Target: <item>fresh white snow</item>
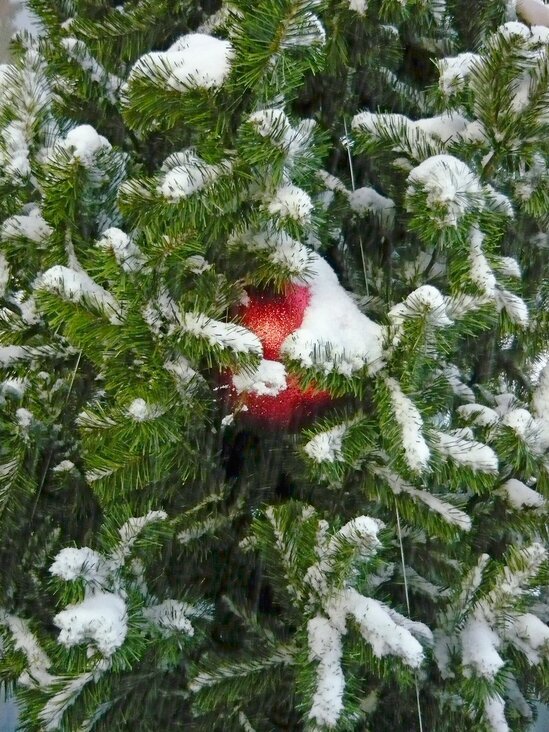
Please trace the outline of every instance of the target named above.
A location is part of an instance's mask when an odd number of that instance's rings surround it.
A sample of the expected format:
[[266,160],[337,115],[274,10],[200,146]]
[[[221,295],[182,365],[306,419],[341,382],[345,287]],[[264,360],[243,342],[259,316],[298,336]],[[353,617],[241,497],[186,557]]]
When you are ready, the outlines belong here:
[[498,693],[493,696],[487,697],[484,703],[484,706],[486,719],[491,728],[491,732],[511,732],[505,716],[505,703],[503,699]]
[[441,217],[437,214],[440,225],[456,227],[461,218],[470,211],[484,207],[484,197],[481,183],[473,171],[462,161],[451,155],[441,154],[429,158],[413,169],[408,176],[409,187],[407,193],[411,195],[421,190],[426,196],[427,205],[435,208],[442,205],[445,210]]
[[254,233],[247,229],[242,232],[234,233],[229,239],[229,246],[242,245],[251,252],[258,251],[266,251],[269,259],[275,266],[287,268],[294,278],[301,277],[305,279],[310,269],[311,251],[304,245],[290,236],[287,232],[271,228],[271,229]]
[[243,370],[232,375],[232,382],[238,394],[245,393],[251,393],[263,396],[276,396],[282,391],[287,388],[286,373],[284,365],[277,361],[268,360],[262,359],[255,370],[247,369]]
[[382,351],[383,329],[362,313],[350,296],[340,285],[336,275],[327,262],[315,253],[310,254],[310,270],[312,277],[306,281],[310,291],[310,299],[300,327],[286,338],[281,347],[282,354],[298,361],[305,367],[315,366],[327,373],[332,371],[348,376],[366,366],[374,374],[382,365]]
[[443,92],[448,95],[463,88],[467,79],[475,67],[480,61],[481,57],[475,53],[466,52],[453,57],[447,57],[439,60],[438,65],[440,77],[439,82],[440,87]]
[[96,245],[99,248],[112,251],[118,263],[125,272],[132,273],[140,271],[143,267],[146,261],[141,251],[125,232],[115,227],[111,227],[103,232],[101,237]]
[[277,215],[290,218],[301,224],[306,224],[310,223],[313,206],[310,196],[302,189],[292,184],[287,184],[277,189],[269,199],[267,205],[267,209],[270,214]]
[[30,629],[27,622],[17,616],[11,615],[0,609],[0,624],[7,626],[11,633],[15,649],[21,651],[27,659],[27,668],[17,680],[21,685],[33,687],[37,686],[46,687],[56,679],[47,671],[51,665],[50,659],[40,646],[36,638]]
[[109,657],[123,644],[127,633],[127,612],[125,602],[119,595],[108,592],[98,592],[85,598],[82,602],[69,605],[53,618],[53,622],[60,630],[58,641],[65,646],[70,647],[85,642],[92,642],[104,656]]
[[121,307],[112,295],[95,282],[87,273],[59,265],[55,265],[44,273],[38,280],[36,284],[37,289],[46,290],[58,295],[64,299],[75,302],[80,304],[87,300],[104,313],[112,324],[117,325],[121,324],[123,319]]
[[528,486],[518,479],[513,478],[506,481],[500,488],[501,493],[504,495],[508,503],[514,508],[518,510],[525,508],[531,508],[538,509],[545,508],[546,502],[542,495]]
[[96,156],[99,151],[112,148],[109,142],[104,136],[98,134],[97,132],[91,125],[85,124],[77,127],[69,131],[64,139],[57,143],[72,153],[73,157],[78,160],[86,167],[90,168],[94,166]]
[[197,337],[205,339],[211,344],[223,349],[228,348],[237,353],[253,353],[261,355],[262,347],[259,338],[249,330],[233,323],[227,323],[215,320],[203,314],[189,312],[179,314],[178,330],[189,333]]
[[6,291],[10,276],[9,264],[3,252],[0,251],[0,297],[4,296]]
[[159,193],[172,202],[177,202],[210,185],[221,175],[230,171],[230,164],[226,161],[215,165],[207,163],[202,159],[191,149],[171,154],[164,162],[160,171],[161,175],[157,189]]
[[470,433],[465,428],[460,430],[454,430],[448,433],[437,431],[434,433],[438,450],[444,456],[450,458],[456,463],[465,467],[469,467],[473,470],[489,473],[497,473],[498,469],[498,458],[495,452],[487,445],[476,441],[470,438]]
[[496,291],[496,303],[499,310],[505,310],[505,311],[511,322],[522,328],[526,328],[529,323],[529,318],[528,307],[522,298],[515,294],[505,289],[501,288]]
[[348,0],[349,9],[354,11],[360,15],[365,15],[366,11],[367,11],[368,5],[369,0]]
[[269,138],[273,145],[283,151],[288,157],[288,162],[291,162],[293,158],[306,150],[312,138],[312,134],[316,124],[314,120],[308,119],[303,120],[294,128],[291,124],[289,119],[283,110],[278,108],[269,108],[255,111],[248,119],[262,137]]
[[465,419],[473,421],[471,423],[482,427],[492,426],[498,423],[500,419],[500,415],[494,410],[482,404],[475,403],[459,406],[457,409],[458,414]]
[[1,230],[2,237],[10,239],[21,237],[27,238],[36,243],[41,243],[50,236],[53,230],[43,218],[38,207],[34,206],[26,214],[16,215],[10,217],[4,220]]
[[370,187],[362,187],[348,193],[348,197],[349,203],[353,211],[360,215],[368,213],[374,214],[385,229],[390,229],[393,225],[395,213],[395,204],[393,200],[381,195],[374,189]]
[[122,84],[122,79],[114,75],[107,72],[92,55],[84,42],[72,37],[66,37],[61,39],[61,43],[67,52],[68,56],[76,61],[83,69],[89,73],[91,79],[102,86],[105,90],[111,103],[115,103],[117,98],[117,94]]
[[405,493],[412,497],[413,499],[422,503],[438,514],[448,523],[456,526],[462,530],[469,531],[472,526],[471,518],[463,511],[426,490],[417,488],[403,480],[399,475],[384,467],[376,467],[373,472],[385,480],[395,495]]
[[204,33],[191,33],[181,37],[165,51],[148,53],[141,57],[132,68],[128,80],[130,84],[135,77],[146,78],[159,81],[165,86],[181,92],[197,89],[215,90],[222,86],[230,72],[234,51],[230,42]]
[[342,446],[343,438],[348,429],[347,425],[343,424],[319,433],[306,443],[304,449],[306,454],[314,461],[318,463],[329,462],[331,463],[343,460]]
[[15,415],[18,423],[21,428],[25,430],[29,428],[33,424],[34,418],[32,414],[28,409],[22,408],[18,408]]
[[480,611],[469,619],[461,632],[462,658],[464,666],[468,669],[489,680],[493,680],[498,672],[504,666],[504,661],[498,652],[502,644],[501,638],[480,615]]
[[347,631],[346,619],[349,615],[357,622],[362,636],[371,645],[374,655],[380,658],[389,655],[394,655],[413,668],[418,668],[423,660],[423,650],[421,645],[407,629],[396,623],[385,606],[377,600],[362,595],[352,588],[347,588],[336,594],[325,603],[325,609],[333,625],[344,635]]
[[127,413],[134,421],[139,422],[149,421],[155,419],[163,414],[164,414],[164,408],[159,405],[151,404],[141,398],[137,398],[131,402],[127,409]]
[[144,608],[143,613],[144,617],[157,627],[163,634],[168,636],[176,632],[182,632],[189,636],[194,636],[194,629],[190,621],[188,616],[192,609],[188,604],[178,601],[172,599],[168,599],[161,603]]
[[49,569],[49,573],[66,581],[71,581],[80,578],[84,579],[88,583],[102,582],[105,578],[105,572],[106,570],[104,557],[94,550],[88,547],[77,548],[67,547],[57,553],[54,561]]
[[330,622],[327,618],[317,615],[307,622],[309,652],[309,660],[319,661],[317,668],[317,680],[316,687],[308,717],[319,725],[330,727],[335,727],[343,710],[343,696],[345,688],[345,681],[341,664],[342,649],[341,634]]
[[394,416],[402,432],[402,444],[407,464],[413,472],[421,472],[429,466],[430,450],[423,436],[423,422],[420,412],[409,397],[404,394],[398,382],[393,378],[386,378],[385,383],[389,391]]
[[496,284],[496,278],[483,252],[482,246],[484,238],[484,234],[477,228],[473,226],[470,239],[470,248],[471,278],[481,291],[484,294],[491,298],[495,296]]

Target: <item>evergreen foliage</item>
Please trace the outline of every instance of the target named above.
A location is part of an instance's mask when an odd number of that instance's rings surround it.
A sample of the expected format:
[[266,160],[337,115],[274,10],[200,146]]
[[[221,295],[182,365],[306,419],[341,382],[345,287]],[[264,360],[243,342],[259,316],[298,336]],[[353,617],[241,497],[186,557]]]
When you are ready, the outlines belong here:
[[[518,731],[530,727],[536,699],[549,701],[549,622],[547,509],[549,493],[549,29],[517,20],[514,3],[486,0],[471,8],[456,0],[239,0],[223,3],[188,0],[29,0],[46,31],[39,39],[21,33],[12,43],[14,62],[0,69],[0,682],[19,698],[21,731],[129,730],[355,730]],[[283,292],[290,281],[309,284],[329,263],[352,298],[358,331],[340,348],[337,334],[303,354],[303,342],[292,341],[285,351],[285,372],[333,393],[335,406],[301,429],[279,432],[248,424],[227,405],[222,373],[255,373],[263,358],[261,342],[235,315],[249,288]]]

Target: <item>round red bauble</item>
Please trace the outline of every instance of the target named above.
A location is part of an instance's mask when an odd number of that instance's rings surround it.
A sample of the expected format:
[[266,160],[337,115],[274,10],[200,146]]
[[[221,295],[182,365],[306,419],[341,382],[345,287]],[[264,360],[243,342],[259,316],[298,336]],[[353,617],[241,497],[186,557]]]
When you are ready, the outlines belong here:
[[310,299],[309,289],[305,286],[289,285],[283,294],[279,294],[256,291],[249,292],[247,303],[239,308],[238,313],[244,326],[256,334],[262,343],[263,351],[263,358],[267,360],[280,360],[280,349],[285,339],[301,325],[305,311]]
[[[231,373],[225,373],[223,380],[228,388],[228,401],[232,409],[238,412],[246,421],[272,428],[288,428],[295,427],[314,416],[321,409],[330,405],[333,400],[329,392],[319,389],[312,385],[305,388],[301,387],[296,376],[286,373],[286,388],[275,395],[258,394],[253,391],[238,393],[233,384]],[[281,349],[284,340],[300,326],[310,299],[309,287],[292,284],[288,285],[284,293],[280,294],[254,290],[248,293],[247,303],[238,309],[237,313],[243,325],[258,336],[263,348],[263,359],[270,361],[282,362]]]

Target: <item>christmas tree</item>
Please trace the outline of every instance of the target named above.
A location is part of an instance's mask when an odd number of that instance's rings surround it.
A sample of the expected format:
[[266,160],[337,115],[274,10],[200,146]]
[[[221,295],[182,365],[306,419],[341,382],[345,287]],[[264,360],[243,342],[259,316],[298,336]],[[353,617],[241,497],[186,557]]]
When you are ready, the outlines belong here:
[[245,730],[503,731],[529,729],[536,700],[549,700],[547,500],[549,495],[549,23],[543,1],[375,0],[204,0],[30,0],[46,32],[37,39],[21,32],[12,42],[14,63],[0,67],[0,680],[18,699],[20,730]]

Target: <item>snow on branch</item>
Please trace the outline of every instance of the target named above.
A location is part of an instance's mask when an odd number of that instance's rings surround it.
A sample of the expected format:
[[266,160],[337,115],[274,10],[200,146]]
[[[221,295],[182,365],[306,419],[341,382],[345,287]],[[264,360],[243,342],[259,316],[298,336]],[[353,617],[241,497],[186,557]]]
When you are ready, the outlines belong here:
[[3,252],[0,251],[0,298],[4,297],[10,277],[10,273],[9,264]]
[[395,217],[395,204],[393,200],[380,194],[374,189],[370,187],[362,187],[348,193],[348,198],[351,209],[361,217],[367,213],[375,215],[384,229],[388,230],[392,228]]
[[290,161],[296,156],[306,151],[312,140],[312,134],[316,124],[312,119],[304,119],[294,128],[283,110],[276,108],[268,108],[257,111],[250,115],[248,120],[261,136],[270,140],[273,145],[286,153]]
[[[341,720],[345,682],[342,666],[344,651],[342,640],[349,630],[348,619],[354,620],[363,639],[370,645],[375,657],[395,656],[412,669],[418,668],[423,659],[423,648],[421,642],[431,644],[434,637],[428,627],[403,616],[378,600],[361,594],[351,586],[359,567],[363,569],[382,546],[378,534],[385,527],[380,520],[366,516],[359,516],[349,521],[338,530],[331,532],[327,521],[319,518],[312,506],[286,504],[281,506],[271,506],[264,512],[271,529],[265,533],[263,519],[255,525],[255,539],[268,553],[276,552],[276,561],[282,564],[288,590],[292,590],[294,600],[310,614],[306,621],[309,660],[316,664],[316,686],[311,696],[308,718],[321,727],[335,728]],[[318,558],[303,572],[302,557],[313,554]]]
[[414,121],[402,114],[392,113],[375,113],[364,111],[354,116],[352,123],[352,129],[356,132],[366,134],[376,140],[391,140],[393,152],[401,153],[412,156],[415,160],[422,160],[425,156],[442,150],[442,146],[466,134],[471,122],[461,115],[453,112]]
[[37,243],[41,243],[49,237],[53,231],[52,229],[42,216],[40,210],[37,206],[33,206],[26,214],[16,215],[10,217],[4,220],[0,232],[3,239],[14,239],[19,237],[23,237]]
[[15,364],[45,357],[53,357],[63,355],[62,349],[55,349],[50,346],[13,346],[0,346],[0,368],[7,368]]
[[168,636],[180,632],[193,637],[195,630],[191,623],[189,618],[196,614],[194,608],[186,603],[181,602],[171,599],[169,599],[159,604],[146,607],[143,611],[144,617],[151,623],[158,628],[163,635]]
[[166,521],[168,517],[166,512],[162,510],[153,510],[142,516],[129,518],[119,529],[120,543],[117,548],[116,556],[121,558],[129,555],[135,543],[144,529],[153,523]]
[[287,388],[286,371],[284,366],[281,362],[262,359],[257,367],[253,370],[247,369],[233,373],[231,380],[238,394],[245,393],[250,393],[261,395],[276,396]]
[[95,592],[79,603],[69,605],[53,618],[53,622],[60,630],[58,641],[69,648],[85,641],[93,643],[99,652],[109,658],[123,644],[127,634],[127,612],[126,605],[121,596],[110,592]]
[[112,251],[118,263],[125,272],[132,273],[137,272],[141,270],[145,264],[146,260],[141,251],[125,232],[115,227],[111,227],[103,232],[100,239],[96,244],[97,248]]
[[549,362],[541,371],[538,382],[532,397],[532,410],[539,421],[540,426],[549,432]]
[[522,442],[536,455],[541,455],[549,446],[549,432],[547,421],[543,419],[534,418],[529,411],[523,408],[514,408],[506,412],[502,418],[501,423],[504,426],[512,429]]
[[118,92],[122,84],[122,79],[108,72],[92,55],[84,42],[73,37],[61,38],[61,43],[67,52],[68,56],[78,63],[84,71],[89,73],[91,80],[101,85],[105,90],[111,103],[116,103]]
[[311,277],[307,282],[310,292],[310,299],[300,327],[286,338],[282,345],[281,352],[286,356],[297,361],[304,367],[316,367],[327,373],[334,372],[349,376],[366,366],[374,374],[382,365],[382,352],[383,328],[372,321],[360,311],[355,303],[339,283],[336,274],[324,259],[312,252],[310,258]]
[[231,166],[229,160],[218,164],[208,164],[190,148],[179,152],[173,153],[165,160],[160,170],[161,176],[157,188],[159,193],[172,202],[177,202],[192,195],[192,194],[209,186],[221,175],[230,172]]
[[532,613],[524,613],[514,617],[505,633],[505,639],[509,642],[516,648],[523,653],[530,665],[538,665],[549,658],[549,627],[542,620]]
[[504,310],[511,322],[522,328],[527,328],[529,323],[529,315],[528,308],[524,300],[517,295],[505,289],[501,288],[496,291],[496,304],[499,311]]
[[389,392],[394,417],[401,431],[402,437],[402,444],[407,464],[413,472],[420,472],[426,470],[428,466],[430,457],[430,450],[423,436],[423,420],[419,411],[410,398],[404,394],[397,380],[389,377],[385,379],[385,384]]
[[87,583],[95,583],[102,584],[106,579],[107,568],[104,557],[99,553],[89,547],[75,548],[68,547],[61,550],[56,556],[54,561],[49,569],[49,573],[66,581],[71,581],[81,578]]
[[96,130],[89,124],[85,124],[74,128],[68,132],[65,138],[57,140],[52,152],[54,152],[57,146],[63,148],[72,154],[73,159],[78,160],[85,168],[92,168],[95,164],[97,154],[103,150],[110,150],[111,146],[108,140],[103,136],[98,134]]
[[185,332],[206,340],[211,344],[222,349],[228,348],[237,353],[250,353],[261,355],[262,347],[259,338],[249,330],[233,323],[227,323],[215,320],[203,314],[189,312],[180,314],[178,318],[179,322],[178,330]]
[[317,16],[309,11],[304,12],[295,13],[286,26],[286,31],[281,41],[280,46],[281,49],[289,49],[299,47],[308,47],[316,45],[324,45],[326,38],[326,33],[322,24]]
[[422,285],[407,296],[405,301],[394,306],[388,313],[389,318],[395,329],[393,344],[397,345],[402,335],[402,328],[407,319],[420,318],[425,318],[427,323],[434,328],[448,327],[454,323],[447,315],[447,301],[437,288],[430,285]]
[[542,495],[528,486],[518,479],[511,478],[504,483],[498,491],[504,498],[510,506],[516,510],[520,510],[526,508],[530,508],[536,510],[544,510],[547,505],[546,501]]
[[63,687],[51,696],[40,711],[38,717],[44,724],[44,732],[55,732],[60,729],[63,716],[68,709],[76,702],[78,696],[86,685],[91,681],[96,681],[100,676],[104,668],[100,668],[94,671],[81,674],[65,682]]
[[323,534],[328,530],[328,525],[324,522],[319,523],[316,552],[319,557],[318,561],[309,566],[304,578],[309,587],[309,591],[324,599],[330,595],[330,576],[338,565],[338,560],[341,556],[341,552],[345,553],[345,548],[352,548],[355,559],[359,557],[363,560],[374,555],[380,546],[378,532],[383,526],[382,522],[367,516],[359,516],[346,523],[343,527],[329,538]]
[[[458,613],[449,613],[442,619],[448,633],[445,642],[448,647],[461,648],[463,668],[465,676],[477,676],[493,682],[505,666],[505,661],[502,655],[507,644],[511,644],[523,654],[529,665],[536,665],[549,656],[549,628],[535,614],[523,612],[522,596],[531,592],[530,584],[547,560],[547,550],[539,543],[508,553],[507,561],[493,583],[493,588],[479,599],[477,593],[490,560],[489,555],[482,555],[478,564],[467,577],[455,609]],[[439,649],[437,656],[444,668],[446,662],[444,648],[438,643]],[[462,628],[456,620],[460,616],[467,615],[466,621]],[[439,641],[443,638],[439,632]]]
[[[380,602],[372,598],[363,596],[352,588],[347,588],[326,602],[325,608],[333,626],[343,635],[347,633],[346,619],[349,615],[357,622],[362,636],[371,646],[375,656],[379,658],[389,655],[397,656],[405,663],[413,668],[418,668],[423,660],[423,648],[410,631],[395,622],[385,606]],[[431,635],[426,627],[426,635]]]
[[493,409],[485,405],[477,403],[472,403],[470,404],[462,405],[457,408],[458,415],[467,420],[471,420],[472,424],[484,427],[496,425],[500,420],[500,415]]
[[221,87],[230,73],[234,51],[230,42],[202,33],[191,33],[181,37],[164,52],[153,52],[145,54],[133,65],[128,78],[129,85],[138,80],[145,79],[169,89],[184,92],[195,89],[215,90]]
[[516,12],[522,17],[531,25],[535,26],[537,25],[549,27],[549,7],[541,0],[516,0]]
[[42,687],[47,686],[55,681],[55,677],[50,674],[48,670],[51,665],[50,659],[40,646],[35,636],[31,631],[26,621],[13,615],[10,615],[0,608],[0,623],[8,628],[12,637],[15,649],[20,651],[25,655],[27,662],[27,667],[18,680],[21,685],[33,687],[37,685]]
[[35,286],[37,290],[47,291],[55,294],[68,301],[82,304],[88,301],[106,315],[110,322],[114,325],[120,325],[124,318],[121,306],[112,295],[95,282],[85,271],[79,271],[60,265],[55,265],[40,276]]
[[484,710],[486,719],[491,728],[492,732],[511,732],[505,716],[505,704],[504,699],[497,693],[492,696],[487,697],[484,703]]
[[5,368],[9,367],[18,362],[29,360],[32,360],[33,356],[29,349],[22,346],[0,346],[0,367]]
[[465,163],[451,155],[444,154],[430,157],[411,171],[408,177],[408,210],[413,211],[416,207],[412,202],[412,197],[420,193],[425,197],[425,202],[433,217],[440,227],[456,227],[465,214],[475,210],[481,210],[485,207],[484,193],[481,183],[476,175]]
[[165,410],[161,405],[153,404],[147,402],[141,398],[135,398],[130,404],[127,409],[127,412],[133,421],[138,422],[143,422],[153,420],[164,414]]
[[475,398],[473,390],[465,383],[458,367],[453,364],[447,364],[442,370],[441,372],[448,382],[454,394],[467,402],[474,402]]
[[315,616],[309,620],[307,625],[309,650],[309,660],[318,662],[316,687],[308,717],[319,725],[330,727],[335,727],[343,710],[343,696],[345,688],[345,681],[341,664],[342,650],[341,633],[328,619],[322,616]]
[[273,228],[255,233],[248,230],[233,233],[228,242],[230,246],[242,245],[251,252],[266,252],[269,259],[276,267],[282,267],[288,270],[293,277],[306,279],[310,271],[311,253],[309,249],[300,242],[293,239],[287,232]]
[[472,228],[470,240],[470,248],[471,278],[485,296],[495,298],[496,284],[496,278],[482,250],[482,245],[484,238],[484,234],[476,227]]
[[440,453],[444,456],[451,459],[458,464],[476,471],[496,474],[498,471],[498,459],[496,454],[489,446],[471,439],[470,430],[466,429],[454,430],[449,433],[445,433],[440,431],[435,431],[436,446]]
[[501,647],[502,642],[499,636],[483,618],[481,612],[477,612],[468,620],[461,633],[462,658],[465,669],[466,675],[470,675],[471,671],[482,677],[493,681],[496,675],[504,665],[504,661],[498,651]]
[[30,152],[25,131],[25,125],[21,122],[15,120],[3,128],[1,132],[0,157],[0,162],[5,176],[10,176],[16,180],[29,176],[31,172],[31,167],[29,157]]
[[477,54],[469,52],[465,52],[453,57],[447,57],[443,58],[438,61],[439,77],[439,84],[440,88],[445,95],[449,96],[453,93],[462,89],[465,85],[466,81],[474,69],[481,62],[481,57]]
[[273,215],[277,215],[283,218],[290,218],[303,225],[310,223],[313,210],[313,204],[309,195],[302,189],[292,184],[286,184],[277,189],[272,195],[267,197],[266,206],[268,212]]
[[344,437],[348,428],[346,424],[337,425],[328,430],[316,434],[312,439],[308,441],[304,447],[305,453],[314,461],[318,463],[327,462],[333,463],[334,462],[343,461],[342,445]]
[[395,473],[384,467],[374,467],[373,472],[385,480],[395,495],[405,493],[414,499],[424,504],[439,515],[449,524],[454,525],[465,531],[469,531],[472,526],[471,518],[464,512],[453,505],[426,490],[420,489],[408,483]]
[[[159,509],[141,516],[129,518],[119,529],[119,540],[108,555],[101,554],[87,547],[79,548],[65,548],[59,552],[50,568],[50,573],[66,581],[83,580],[85,593],[84,599],[80,602],[68,605],[54,617],[53,621],[60,630],[58,642],[68,647],[84,643],[103,655],[103,665],[123,645],[129,632],[130,612],[128,605],[130,595],[125,582],[130,582],[131,590],[139,589],[146,606],[139,608],[144,621],[153,626],[163,635],[169,636],[175,633],[182,633],[190,638],[195,633],[191,618],[210,618],[210,607],[205,603],[199,603],[195,606],[173,599],[158,602],[154,596],[149,594],[144,578],[142,566],[136,558],[129,566],[129,575],[120,571],[127,562],[136,541],[147,526],[167,519],[167,514]],[[64,693],[61,689],[58,701],[62,701]]]

